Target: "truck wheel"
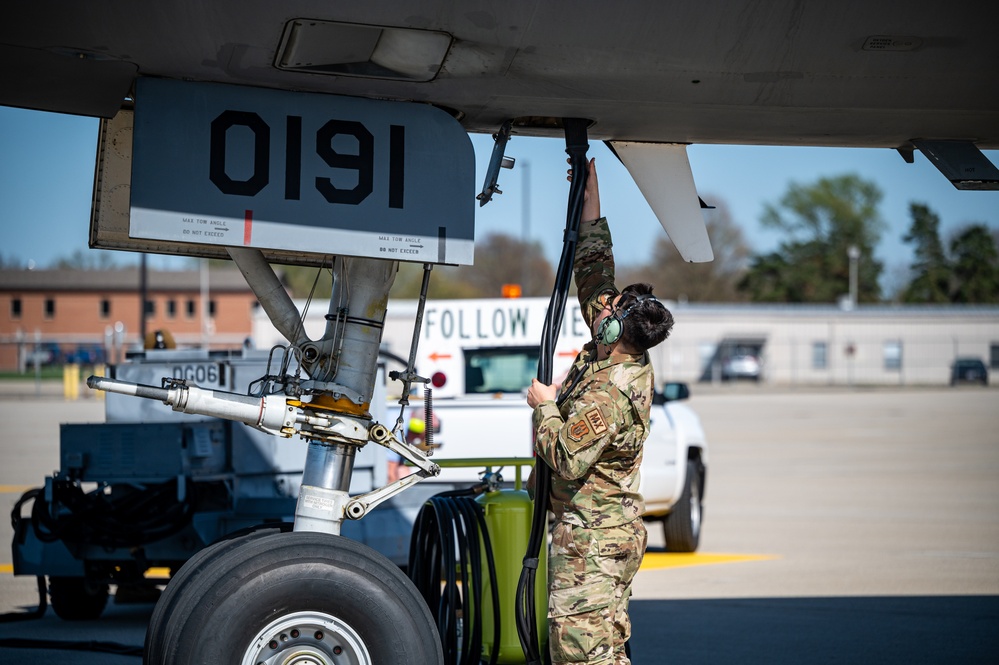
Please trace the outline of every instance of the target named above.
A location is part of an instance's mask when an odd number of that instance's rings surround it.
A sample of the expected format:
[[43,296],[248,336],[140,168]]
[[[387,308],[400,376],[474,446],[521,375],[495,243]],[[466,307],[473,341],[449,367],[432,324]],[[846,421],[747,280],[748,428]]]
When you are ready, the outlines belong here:
[[698,548],[702,517],[702,506],[701,479],[699,467],[696,461],[688,460],[687,465],[684,489],[681,497],[672,510],[663,520],[666,549],[670,552],[694,552]]
[[49,577],[49,596],[52,608],[57,616],[64,620],[73,621],[93,620],[99,617],[106,606],[109,594],[108,584],[90,583],[83,577]]
[[259,663],[412,663],[436,665],[444,662],[441,643],[430,612],[414,586],[393,563],[370,548],[343,537],[307,531],[240,538],[237,546],[223,547],[200,560],[198,575],[190,575],[159,623],[160,639],[146,641],[144,665],[172,665],[209,663],[224,665],[255,665]]

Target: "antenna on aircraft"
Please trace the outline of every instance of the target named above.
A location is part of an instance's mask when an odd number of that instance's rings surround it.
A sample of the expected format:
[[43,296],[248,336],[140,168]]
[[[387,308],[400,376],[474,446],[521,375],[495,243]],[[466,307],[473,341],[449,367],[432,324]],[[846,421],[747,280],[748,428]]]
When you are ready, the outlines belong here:
[[515,162],[514,158],[505,158],[505,149],[511,133],[512,121],[508,120],[503,123],[500,129],[493,137],[495,142],[487,170],[482,192],[476,197],[479,202],[480,207],[489,202],[494,194],[503,194],[498,187],[498,177],[500,168],[512,169]]

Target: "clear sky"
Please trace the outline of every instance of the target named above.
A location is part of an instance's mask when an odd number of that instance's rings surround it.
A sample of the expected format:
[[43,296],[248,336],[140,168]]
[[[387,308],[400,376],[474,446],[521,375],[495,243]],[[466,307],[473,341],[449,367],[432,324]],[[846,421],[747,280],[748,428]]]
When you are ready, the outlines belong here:
[[[776,204],[792,181],[807,185],[821,177],[855,173],[876,183],[884,195],[879,211],[888,226],[876,251],[888,274],[904,271],[912,259],[911,247],[901,241],[911,222],[907,208],[912,201],[924,202],[941,217],[941,234],[945,241],[954,230],[977,221],[999,230],[999,192],[958,191],[917,151],[914,164],[906,164],[895,150],[692,145],[687,149],[698,193],[724,199],[751,247],[758,252],[774,250],[781,239],[777,232],[762,228],[759,221],[766,203]],[[0,107],[0,255],[44,267],[87,247],[97,128],[96,119]],[[568,188],[563,140],[512,137],[506,153],[518,160],[515,170],[501,170],[499,184],[504,193],[482,208],[476,207],[476,238],[496,230],[541,241],[552,264],[558,261]],[[655,238],[664,232],[625,169],[601,142],[591,141],[590,155],[597,157],[603,212],[609,217],[615,236],[615,253],[621,265],[647,261]],[[473,135],[477,163],[476,186],[480,188],[493,142],[490,136]],[[181,258],[152,256],[150,267],[175,269],[188,266]],[[117,263],[135,262],[137,254],[114,252]],[[999,165],[999,151],[987,151],[987,157]],[[525,192],[530,208],[525,224],[524,207]]]

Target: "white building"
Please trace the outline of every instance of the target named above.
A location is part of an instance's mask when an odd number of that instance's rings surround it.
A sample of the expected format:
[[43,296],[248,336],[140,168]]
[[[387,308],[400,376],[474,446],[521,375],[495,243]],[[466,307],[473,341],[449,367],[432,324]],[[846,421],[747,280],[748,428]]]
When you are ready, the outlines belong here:
[[978,357],[989,367],[999,368],[999,307],[949,306],[861,306],[851,311],[832,306],[798,305],[725,305],[679,304],[672,306],[676,322],[673,335],[656,353],[655,361],[659,375],[665,379],[693,381],[722,379],[727,359],[743,351],[756,355],[760,360],[760,381],[780,384],[879,385],[937,385],[949,383],[951,363],[958,357]]
[[[668,303],[677,321],[672,336],[652,352],[658,381],[723,381],[744,357],[742,368],[750,376],[756,358],[759,382],[788,385],[941,385],[949,383],[951,365],[957,357],[978,357],[993,371],[999,368],[999,306],[861,306],[852,310],[817,305],[704,304]],[[382,346],[399,357],[408,358],[416,301],[390,301]],[[254,320],[254,342],[259,349],[282,341],[261,311]],[[324,330],[325,303],[313,303],[306,319],[306,330],[315,340]]]

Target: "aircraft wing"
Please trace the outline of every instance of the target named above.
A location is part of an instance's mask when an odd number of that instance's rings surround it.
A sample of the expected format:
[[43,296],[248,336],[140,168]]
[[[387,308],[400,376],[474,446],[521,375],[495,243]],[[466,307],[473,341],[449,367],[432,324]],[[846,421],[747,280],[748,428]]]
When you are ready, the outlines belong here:
[[433,0],[371,3],[318,1],[216,0],[199,4],[184,0],[7,2],[0,25],[0,104],[111,118],[139,75],[430,103],[449,110],[471,132],[495,132],[505,120],[513,119],[515,134],[557,135],[559,117],[591,118],[590,138],[623,141],[912,148],[912,139],[961,139],[984,149],[999,148],[999,47],[987,3],[939,3],[926,0],[810,2],[704,0],[696,3],[633,0],[623,3],[588,0],[565,3],[536,0]]
[[467,131],[494,133],[507,122],[515,134],[560,136],[564,116],[590,119],[589,136],[623,147],[619,154],[686,260],[711,260],[683,145],[695,143],[876,147],[895,148],[910,162],[915,149],[921,151],[960,189],[999,189],[999,172],[979,150],[999,147],[999,46],[985,5],[922,0],[813,2],[704,0],[693,4],[655,0],[554,2],[543,0],[433,0],[369,3],[310,0],[110,1],[9,2],[0,25],[0,105],[112,118],[141,78],[160,78],[431,104],[453,115]]

